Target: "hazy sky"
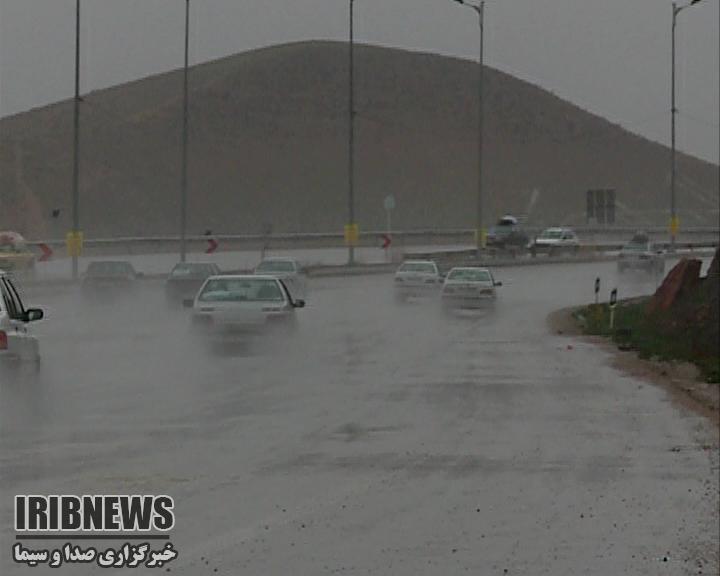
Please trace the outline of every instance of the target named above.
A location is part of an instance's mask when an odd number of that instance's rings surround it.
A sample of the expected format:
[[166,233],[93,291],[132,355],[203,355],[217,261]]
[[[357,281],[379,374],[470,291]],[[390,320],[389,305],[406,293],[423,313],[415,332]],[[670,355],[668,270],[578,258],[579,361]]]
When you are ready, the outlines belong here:
[[[655,140],[669,142],[670,26],[670,0],[489,0],[486,9],[486,63],[533,82],[557,94]],[[182,66],[184,0],[83,0],[82,50],[82,91],[87,91]],[[71,96],[73,90],[74,42],[74,0],[0,0],[0,114],[7,115]],[[191,62],[195,63],[262,46],[306,39],[346,39],[348,0],[295,0],[289,1],[191,0]],[[678,145],[682,149],[717,163],[720,145],[719,88],[720,51],[718,33],[720,25],[719,0],[706,0],[680,13],[678,27]],[[474,58],[478,48],[478,28],[474,13],[450,0],[355,0],[357,41]]]

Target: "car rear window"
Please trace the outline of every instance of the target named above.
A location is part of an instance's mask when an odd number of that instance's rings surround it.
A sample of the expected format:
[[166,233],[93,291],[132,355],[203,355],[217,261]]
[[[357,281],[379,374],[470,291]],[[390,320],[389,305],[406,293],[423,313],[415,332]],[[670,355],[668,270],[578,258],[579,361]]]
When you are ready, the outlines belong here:
[[171,272],[171,277],[176,278],[204,278],[213,274],[215,269],[212,265],[200,264],[189,264],[185,263],[176,265]]
[[205,285],[198,299],[202,302],[216,302],[271,301],[275,302],[284,300],[284,296],[281,288],[277,281],[270,279],[232,278],[218,278],[209,280]]
[[491,276],[489,272],[485,270],[464,269],[452,270],[448,276],[448,280],[457,280],[479,282],[491,282]]
[[428,274],[435,274],[436,270],[435,266],[431,263],[413,262],[408,262],[402,264],[399,268],[399,272],[412,272]]
[[289,261],[264,261],[259,264],[256,270],[258,272],[265,273],[288,272],[295,272],[295,266],[293,262]]

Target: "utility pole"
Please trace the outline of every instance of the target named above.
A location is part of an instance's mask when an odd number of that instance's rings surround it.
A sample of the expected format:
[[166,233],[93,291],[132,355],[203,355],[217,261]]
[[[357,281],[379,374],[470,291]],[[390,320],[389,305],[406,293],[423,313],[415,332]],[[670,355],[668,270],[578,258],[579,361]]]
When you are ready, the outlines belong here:
[[475,239],[477,254],[479,258],[485,246],[485,238],[483,222],[483,151],[484,129],[484,22],[485,0],[483,0],[477,4],[473,4],[463,0],[452,0],[457,3],[472,9],[477,13],[479,26],[479,44],[478,95],[478,141],[477,146],[478,164],[477,187],[476,228]]
[[180,262],[186,262],[186,232],[187,210],[187,177],[188,143],[188,77],[189,55],[189,10],[190,0],[185,0],[185,28],[184,51],[183,92],[183,115],[182,138],[181,195],[180,236]]
[[670,186],[671,190],[670,207],[671,216],[670,221],[670,235],[671,251],[674,251],[676,238],[677,226],[675,199],[676,159],[676,100],[675,78],[676,72],[676,32],[677,16],[680,10],[675,1],[672,4],[672,39],[671,43],[672,47],[671,82],[671,179]]
[[68,244],[71,248],[72,266],[72,277],[74,281],[78,278],[78,246],[79,224],[79,179],[80,161],[79,157],[80,135],[80,121],[79,117],[80,93],[80,11],[81,7],[80,0],[76,0],[75,69],[75,79],[73,133],[73,173],[72,218],[73,225],[72,232],[72,241]]
[[670,211],[671,215],[670,222],[670,247],[671,251],[675,251],[675,246],[676,236],[679,229],[679,223],[676,211],[676,117],[677,113],[676,100],[676,36],[677,18],[680,12],[685,9],[702,1],[703,0],[692,0],[689,4],[678,6],[677,2],[672,2],[671,45],[671,166],[670,189]]
[[355,220],[354,193],[354,121],[355,114],[354,105],[354,0],[349,0],[349,75],[348,98],[348,222],[345,233],[346,239],[348,246],[348,264],[352,266],[355,262],[354,247],[357,230]]
[[476,246],[479,258],[481,252],[485,247],[485,234],[483,224],[483,155],[484,133],[484,16],[485,0],[480,2],[478,13],[479,21],[480,43],[479,56],[478,117],[478,187],[477,210],[477,233]]

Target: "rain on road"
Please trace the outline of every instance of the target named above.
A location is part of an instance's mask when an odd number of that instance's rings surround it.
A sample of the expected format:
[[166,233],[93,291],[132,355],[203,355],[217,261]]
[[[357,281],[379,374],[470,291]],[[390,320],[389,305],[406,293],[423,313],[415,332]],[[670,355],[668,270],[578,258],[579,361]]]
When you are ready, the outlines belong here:
[[[176,526],[171,538],[180,556],[170,567],[174,574],[432,574],[665,575],[718,573],[718,467],[716,431],[704,419],[674,404],[663,390],[612,369],[610,355],[587,341],[551,334],[545,322],[554,309],[590,301],[595,276],[601,276],[605,293],[617,282],[614,263],[506,267],[495,272],[504,285],[494,311],[448,318],[434,302],[394,304],[389,275],[312,279],[297,333],[290,338],[264,342],[240,356],[211,356],[191,333],[186,311],[165,306],[161,283],[149,280],[121,302],[85,304],[71,287],[34,289],[25,299],[46,308],[47,320],[39,325],[44,364],[33,381],[4,378],[0,391],[0,484],[3,513],[11,518],[12,494],[166,494],[175,497]],[[638,278],[620,283],[620,298],[653,291],[655,283]],[[1,545],[9,551],[14,535],[4,525]],[[28,572],[26,567],[3,565],[2,574]],[[59,573],[92,573],[76,567]]]

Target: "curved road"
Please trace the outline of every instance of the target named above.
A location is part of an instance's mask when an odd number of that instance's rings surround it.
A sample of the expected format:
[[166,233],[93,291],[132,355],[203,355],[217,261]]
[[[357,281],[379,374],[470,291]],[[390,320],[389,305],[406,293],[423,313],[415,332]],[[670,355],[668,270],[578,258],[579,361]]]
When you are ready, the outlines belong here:
[[[47,321],[37,326],[45,355],[39,376],[5,378],[0,389],[0,489],[2,574],[27,573],[28,568],[11,563],[13,494],[169,494],[175,497],[177,524],[171,539],[181,556],[169,566],[173,574],[312,575],[326,574],[639,575],[717,574],[718,482],[717,431],[703,419],[673,404],[663,390],[616,372],[607,353],[587,342],[549,333],[544,319],[554,309],[591,300],[594,277],[602,276],[604,294],[616,283],[614,263],[500,268],[495,274],[504,284],[495,312],[447,318],[434,302],[397,306],[391,298],[391,276],[311,280],[308,307],[300,312],[300,328],[294,338],[263,343],[241,356],[211,356],[191,335],[185,310],[169,310],[164,304],[161,284],[149,281],[121,303],[86,305],[71,288],[38,290],[25,299],[47,306]],[[652,292],[655,283],[638,276],[620,282],[620,297]],[[71,567],[58,574],[98,573],[99,569]]]

